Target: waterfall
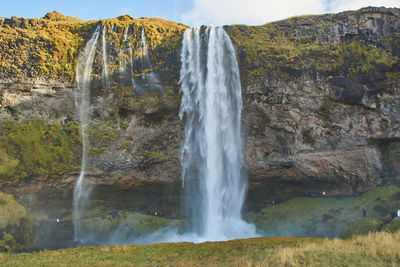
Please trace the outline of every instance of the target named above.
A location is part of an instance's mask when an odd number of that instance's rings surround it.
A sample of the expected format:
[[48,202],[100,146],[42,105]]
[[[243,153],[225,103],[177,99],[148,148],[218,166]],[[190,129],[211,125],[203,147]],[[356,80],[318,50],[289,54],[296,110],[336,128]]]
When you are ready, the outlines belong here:
[[87,163],[87,133],[88,119],[90,111],[90,86],[92,66],[95,55],[95,51],[100,31],[100,24],[96,29],[92,37],[88,42],[84,50],[80,55],[77,66],[76,75],[77,85],[78,89],[75,95],[75,103],[78,109],[81,127],[82,145],[82,157],[81,170],[79,178],[75,184],[74,188],[73,203],[74,233],[74,237],[75,241],[82,240],[82,233],[81,216],[87,202],[90,192],[90,187],[85,182],[85,171]]
[[107,29],[106,25],[103,26],[102,35],[102,52],[103,66],[104,66],[102,75],[103,77],[103,85],[105,85],[107,83],[108,79],[108,70],[107,57],[107,53],[106,38],[105,36]]
[[120,62],[119,60],[120,73],[123,73],[125,70],[125,61],[124,57],[125,47],[128,35],[129,28],[129,24],[128,27],[127,25],[124,31],[123,40],[123,41],[121,45],[120,54],[119,53]]
[[142,25],[141,38],[141,52],[142,68],[144,69],[148,68],[152,68],[149,57],[147,41],[145,31],[143,26]]
[[181,153],[182,173],[182,184],[185,189],[187,200],[187,208],[193,227],[193,231],[204,240],[223,240],[255,236],[255,226],[247,223],[242,219],[241,212],[245,197],[247,186],[243,173],[243,158],[241,134],[241,117],[242,103],[239,70],[233,45],[229,37],[223,28],[210,26],[203,31],[199,28],[185,30],[182,46],[181,59],[182,64],[180,82],[183,96],[179,115],[181,119],[186,115],[185,138]]
[[129,51],[130,61],[130,65],[131,81],[133,89],[134,91],[136,87],[136,84],[134,79],[134,76],[132,74],[134,70],[133,68],[134,64],[133,59],[133,52],[132,45],[133,44],[129,43]]
[[[142,83],[146,84],[145,85],[141,87],[144,87],[150,90],[155,91],[163,92],[163,86],[162,86],[158,77],[154,71],[152,71],[153,67],[150,58],[148,45],[145,30],[145,29],[142,25],[141,38],[140,46],[141,58],[140,56],[141,62],[141,66],[143,71],[148,72],[142,76]],[[150,72],[145,71],[148,69],[152,69],[151,70]],[[138,91],[142,91],[143,89],[141,90],[136,90]]]

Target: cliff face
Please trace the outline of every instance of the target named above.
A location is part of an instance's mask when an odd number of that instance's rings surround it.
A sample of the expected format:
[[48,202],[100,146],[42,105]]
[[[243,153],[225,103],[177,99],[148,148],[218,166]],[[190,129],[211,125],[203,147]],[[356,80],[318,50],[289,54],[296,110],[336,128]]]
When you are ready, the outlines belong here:
[[[400,67],[399,63],[400,45],[398,39],[399,9],[366,8],[353,12],[346,12],[333,15],[297,17],[256,27],[234,25],[229,28],[231,37],[236,42],[242,73],[245,107],[244,115],[246,126],[245,135],[246,162],[250,183],[249,199],[256,197],[252,206],[265,205],[265,195],[269,195],[269,200],[304,195],[304,191],[317,192],[325,191],[327,195],[349,195],[371,189],[387,178],[399,176],[398,161],[392,157],[398,154],[400,109],[399,100]],[[258,186],[264,187],[259,191]]]
[[[2,42],[0,46],[2,53],[1,86],[1,117],[3,139],[0,148],[2,159],[2,183],[13,185],[19,182],[43,180],[48,184],[58,182],[71,187],[79,171],[81,153],[78,116],[74,98],[76,90],[75,71],[80,52],[99,24],[104,32],[104,41],[97,44],[91,84],[91,114],[89,136],[90,143],[89,154],[90,170],[88,174],[98,182],[128,184],[147,183],[155,181],[176,180],[179,176],[179,146],[182,135],[182,124],[176,115],[180,102],[178,82],[179,74],[179,47],[185,26],[160,19],[134,19],[128,16],[102,21],[84,22],[56,13],[49,13],[44,19],[25,19],[15,18],[3,20]],[[142,46],[144,41],[151,53],[147,54]],[[105,63],[107,63],[108,77],[104,76]],[[103,43],[107,61],[103,61]],[[61,69],[60,65],[69,67]]]
[[[1,111],[0,115],[2,138],[0,142],[0,181],[7,192],[21,195],[19,200],[32,211],[39,211],[41,204],[49,205],[49,217],[68,216],[71,206],[72,187],[79,174],[81,149],[77,111],[74,101],[76,86],[74,78],[79,52],[99,24],[105,34],[108,74],[105,79],[101,40],[97,45],[92,75],[89,162],[87,177],[96,184],[92,198],[101,200],[105,208],[114,208],[122,203],[128,208],[153,213],[157,210],[170,217],[180,217],[179,203],[181,199],[180,174],[180,146],[183,139],[183,123],[178,117],[180,99],[178,82],[180,66],[180,44],[185,26],[160,19],[134,19],[128,16],[102,21],[84,22],[52,12],[43,19],[3,19],[0,34],[1,67],[0,72]],[[256,27],[234,25],[225,27],[235,44],[241,72],[244,107],[242,115],[246,170],[249,178],[249,188],[246,210],[257,210],[273,200],[285,200],[309,192],[325,192],[331,196],[350,195],[371,189],[386,179],[399,177],[400,119],[399,89],[400,85],[400,11],[396,9],[366,8],[358,11],[330,15],[297,17]],[[143,47],[143,31],[148,45],[148,58]]]

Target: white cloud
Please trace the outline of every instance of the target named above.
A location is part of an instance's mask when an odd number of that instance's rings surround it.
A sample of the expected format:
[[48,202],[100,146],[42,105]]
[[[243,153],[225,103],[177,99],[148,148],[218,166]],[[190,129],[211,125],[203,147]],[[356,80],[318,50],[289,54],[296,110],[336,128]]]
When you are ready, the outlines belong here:
[[324,6],[321,0],[304,0],[300,1],[286,0],[229,0],[194,0],[193,7],[189,12],[185,13],[182,17],[183,22],[192,26],[204,24],[212,24],[216,25],[231,24],[263,24],[267,22],[286,18],[290,16],[305,14],[309,14],[322,13],[324,10]]
[[212,24],[216,25],[231,24],[243,24],[256,25],[287,18],[292,16],[308,14],[319,14],[331,12],[338,12],[346,10],[352,10],[367,6],[375,6],[400,7],[400,0],[304,0],[300,1],[296,0],[208,0],[193,0],[192,8],[181,16],[183,23],[194,26]]

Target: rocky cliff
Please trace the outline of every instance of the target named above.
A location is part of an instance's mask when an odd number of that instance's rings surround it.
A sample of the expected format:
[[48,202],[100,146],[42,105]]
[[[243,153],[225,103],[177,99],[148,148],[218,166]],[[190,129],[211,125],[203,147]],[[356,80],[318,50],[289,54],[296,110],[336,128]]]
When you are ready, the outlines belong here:
[[[87,176],[94,186],[92,197],[95,205],[110,209],[138,210],[150,214],[158,213],[171,218],[181,218],[180,202],[183,197],[180,178],[180,151],[184,124],[178,117],[180,98],[179,90],[180,46],[183,32],[188,26],[155,18],[132,19],[129,15],[107,20],[85,22],[53,12],[40,19],[0,19],[0,92],[1,98],[0,121],[0,181],[3,191],[15,194],[31,213],[34,221],[45,220],[39,214],[45,204],[47,208],[46,220],[54,221],[57,217],[66,218],[71,214],[72,188],[79,174],[81,151],[78,114],[74,99],[76,88],[75,69],[80,52],[99,24],[105,40],[97,44],[91,83],[91,114],[89,124],[89,166]],[[264,207],[273,200],[282,201],[310,192],[315,193],[325,191],[328,196],[352,195],[369,190],[386,181],[396,181],[400,174],[400,101],[400,9],[366,8],[361,10],[328,15],[296,17],[260,26],[231,25],[225,27],[234,42],[240,66],[244,104],[242,116],[246,168],[249,181],[249,189],[245,209],[254,211]]]
[[[399,177],[399,162],[396,158],[399,152],[399,86],[400,78],[399,67],[400,45],[398,37],[399,9],[365,8],[358,11],[330,15],[297,17],[256,27],[236,25],[230,27],[230,33],[237,45],[237,52],[240,59],[245,103],[244,115],[246,124],[245,135],[246,162],[250,180],[249,198],[253,189],[263,199],[267,191],[270,198],[282,198],[282,193],[299,194],[304,195],[304,191],[325,192],[329,195],[349,195],[371,189],[387,178]],[[264,190],[257,191],[257,186],[265,186]]]

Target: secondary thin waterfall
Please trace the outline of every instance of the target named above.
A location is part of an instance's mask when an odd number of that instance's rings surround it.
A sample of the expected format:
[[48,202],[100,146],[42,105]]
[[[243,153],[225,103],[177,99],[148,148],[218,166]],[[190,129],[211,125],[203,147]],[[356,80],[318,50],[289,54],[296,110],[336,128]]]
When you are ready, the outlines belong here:
[[141,48],[140,46],[141,52],[142,69],[148,68],[152,68],[149,57],[147,41],[145,31],[143,26],[142,25],[141,38]]
[[151,90],[156,90],[160,92],[163,92],[163,88],[158,77],[154,71],[153,71],[153,67],[152,63],[150,59],[149,50],[148,44],[146,36],[145,28],[142,25],[141,38],[140,46],[141,58],[141,64],[142,70],[151,69],[152,71],[149,72],[142,77],[142,79],[147,86]]
[[74,233],[74,237],[75,241],[82,240],[82,233],[81,216],[87,202],[90,192],[90,187],[85,182],[85,171],[87,164],[87,134],[88,118],[90,111],[90,87],[92,67],[95,54],[95,51],[100,31],[100,24],[96,29],[92,37],[87,43],[85,48],[81,54],[77,65],[76,76],[78,90],[75,95],[75,103],[78,108],[81,127],[82,145],[82,157],[81,170],[79,178],[75,184],[74,190],[73,203]]
[[255,226],[247,223],[242,219],[241,212],[245,197],[248,182],[244,178],[241,132],[241,117],[242,103],[239,70],[233,45],[229,37],[223,28],[210,26],[205,29],[195,28],[186,30],[183,39],[181,57],[182,66],[180,79],[181,89],[183,95],[180,110],[180,118],[186,117],[185,136],[181,157],[182,169],[182,184],[185,189],[187,201],[187,210],[191,219],[194,232],[204,240],[223,240],[255,236]]
[[103,27],[102,34],[102,50],[103,68],[103,74],[102,72],[103,80],[103,85],[105,85],[107,83],[108,79],[108,69],[107,56],[107,52],[106,35],[107,28],[105,24]]
[[119,65],[120,71],[122,74],[125,70],[126,64],[124,56],[124,53],[126,48],[127,36],[128,38],[129,24],[125,29],[124,31],[123,40],[121,45],[119,57],[120,58]]

